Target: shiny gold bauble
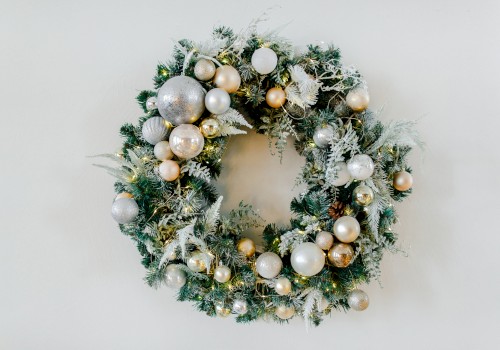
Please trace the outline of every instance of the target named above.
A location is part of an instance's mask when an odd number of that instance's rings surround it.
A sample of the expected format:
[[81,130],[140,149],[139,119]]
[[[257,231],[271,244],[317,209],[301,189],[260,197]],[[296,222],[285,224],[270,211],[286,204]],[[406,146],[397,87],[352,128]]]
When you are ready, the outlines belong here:
[[369,102],[370,98],[367,90],[363,88],[355,88],[348,93],[346,97],[346,102],[349,107],[354,111],[357,112],[361,112],[367,109],[368,107]]
[[405,171],[401,171],[394,174],[393,183],[394,188],[399,191],[403,192],[408,190],[412,187],[413,183],[413,179],[411,174]]
[[276,308],[275,313],[275,315],[281,319],[284,320],[290,319],[295,314],[295,310],[294,306],[290,306],[280,305]]
[[328,254],[328,258],[331,263],[336,267],[342,268],[346,267],[350,264],[352,260],[354,255],[354,251],[352,247],[348,244],[342,243],[337,243],[329,250]]
[[193,252],[187,261],[187,265],[190,270],[194,272],[199,272],[203,271],[207,269],[206,260],[206,254],[198,250]]
[[374,194],[370,187],[369,187],[365,185],[358,185],[353,191],[353,198],[356,203],[362,206],[366,206],[372,203],[374,196]]
[[222,305],[217,305],[216,304],[215,309],[217,316],[225,318],[223,317],[225,317],[229,316],[231,312],[231,309],[227,308]]
[[194,68],[194,74],[196,78],[202,81],[206,81],[212,79],[215,74],[216,70],[215,64],[211,60],[205,59],[200,59],[196,64]]
[[284,295],[288,295],[291,291],[292,287],[291,283],[289,279],[285,277],[281,277],[276,280],[275,286],[275,290],[277,294],[282,296]]
[[199,127],[201,132],[205,138],[212,138],[220,136],[220,125],[219,121],[213,118],[206,118],[200,123],[200,127]]
[[241,82],[241,78],[237,70],[233,67],[228,65],[223,65],[225,66],[217,67],[213,82],[219,88],[223,89],[229,93],[233,93],[237,91],[240,86]]
[[283,89],[279,87],[276,87],[269,89],[266,95],[266,102],[270,107],[275,108],[280,108],[285,103],[286,99],[286,95]]
[[247,238],[243,238],[238,242],[237,246],[237,250],[242,253],[247,257],[251,257],[255,254],[256,248],[255,244],[252,239]]
[[115,198],[115,200],[122,198],[133,198],[133,195],[127,192],[121,192],[123,193],[119,193]]

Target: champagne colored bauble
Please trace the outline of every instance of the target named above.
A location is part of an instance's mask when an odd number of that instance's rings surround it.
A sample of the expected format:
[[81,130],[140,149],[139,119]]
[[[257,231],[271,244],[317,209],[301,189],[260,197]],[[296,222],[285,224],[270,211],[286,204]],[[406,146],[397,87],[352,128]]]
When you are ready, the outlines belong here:
[[403,192],[408,190],[412,187],[413,183],[413,179],[411,174],[405,171],[401,171],[394,174],[393,183],[394,188],[399,191]]
[[334,238],[332,234],[329,232],[325,231],[321,231],[317,233],[315,240],[316,245],[321,249],[324,250],[329,250],[332,246],[334,242]]
[[230,315],[231,311],[231,309],[227,308],[222,305],[217,305],[216,304],[215,309],[217,316],[225,318],[226,317]]
[[348,244],[342,243],[335,243],[328,253],[328,258],[331,263],[336,267],[343,268],[348,266],[351,262],[354,256],[354,251],[352,247]]
[[233,304],[233,308],[232,309],[234,313],[241,315],[246,314],[248,310],[248,306],[246,301],[242,300],[235,300]]
[[330,126],[329,126],[322,128],[318,128],[315,132],[313,136],[314,143],[320,148],[324,148],[328,146],[330,142],[333,138],[334,134],[333,128]]
[[157,96],[157,102],[158,110],[161,116],[174,125],[189,124],[195,122],[201,116],[205,109],[205,91],[200,83],[191,77],[185,76],[176,76],[167,80],[159,90]]
[[206,59],[200,59],[195,65],[194,70],[194,74],[196,78],[202,81],[206,81],[212,79],[215,74],[216,68],[214,62],[210,60]]
[[187,265],[190,270],[194,272],[200,272],[206,270],[207,268],[206,262],[207,258],[206,253],[204,253],[198,250],[194,251],[193,251],[187,261]]
[[286,95],[283,89],[279,87],[275,87],[270,89],[269,89],[267,93],[266,94],[266,102],[270,107],[275,108],[279,108],[285,104],[286,100]]
[[367,90],[363,88],[355,88],[348,93],[346,97],[346,102],[349,107],[354,111],[356,112],[360,112],[366,110],[368,107],[369,102],[370,98]]
[[351,182],[351,176],[349,172],[347,167],[347,163],[339,161],[341,162],[335,162],[334,168],[336,171],[335,179],[331,181],[332,185],[338,187],[346,185],[350,180]]
[[275,311],[275,315],[280,318],[280,319],[285,320],[289,319],[294,316],[295,312],[295,310],[294,306],[279,305],[276,309]]
[[160,117],[152,117],[144,122],[142,129],[142,135],[145,140],[150,144],[155,145],[159,142],[166,139],[168,135],[169,129],[164,119]]
[[216,88],[209,90],[205,97],[205,106],[208,111],[214,114],[223,114],[229,109],[231,101],[229,94],[224,90],[220,88]]
[[185,285],[185,284],[187,280],[186,273],[177,265],[173,264],[167,266],[165,276],[165,282],[167,286],[171,288],[178,289]]
[[241,253],[243,253],[246,257],[250,257],[254,255],[256,250],[256,248],[255,244],[252,239],[247,238],[243,238],[238,242],[237,246],[237,250]]
[[359,180],[365,180],[369,178],[373,174],[374,170],[374,164],[372,159],[368,155],[364,154],[359,154],[354,156],[349,160],[347,164],[347,168],[350,174],[354,179]]
[[317,274],[323,269],[325,262],[325,255],[323,251],[314,243],[310,242],[306,242],[299,245],[293,249],[290,260],[293,269],[298,273],[303,276],[312,276]]
[[133,222],[139,214],[139,208],[136,202],[133,198],[119,198],[114,201],[112,205],[111,212],[112,217],[117,223],[122,224],[127,224]]
[[236,92],[239,88],[241,83],[241,78],[237,70],[233,67],[228,65],[223,65],[225,66],[217,67],[213,82],[219,88],[224,89],[227,93],[232,93]]
[[195,126],[191,124],[183,124],[178,126],[173,129],[170,135],[169,142],[170,147],[173,153],[180,158],[188,159],[195,157],[201,153],[203,149],[204,145],[204,138],[199,129]]
[[276,253],[270,252],[265,252],[257,258],[256,263],[256,269],[259,275],[265,278],[270,279],[276,277],[280,272],[283,264],[281,259]]
[[153,96],[154,97],[149,97],[146,101],[146,109],[149,111],[157,109],[157,98]]
[[252,65],[257,72],[263,75],[271,73],[276,67],[278,59],[276,53],[272,49],[268,48],[259,48],[252,54],[251,61]]
[[333,229],[335,237],[340,241],[344,243],[350,243],[354,241],[359,236],[360,232],[360,225],[356,218],[349,216],[343,216],[335,221]]
[[167,160],[172,159],[174,155],[171,149],[168,141],[160,141],[155,145],[154,150],[154,154],[157,159],[163,161]]
[[363,291],[358,289],[353,289],[349,294],[347,300],[350,307],[356,311],[362,311],[368,308],[369,304],[369,298],[367,294]]
[[200,124],[200,128],[199,126],[200,131],[205,138],[212,138],[220,136],[221,129],[220,124],[218,120],[214,118],[205,118]]
[[122,198],[133,198],[133,195],[130,193],[126,192],[122,192],[118,194],[115,198],[115,200]]
[[217,266],[214,272],[214,279],[219,282],[222,283],[228,282],[231,277],[231,271],[229,267],[222,265],[218,266]]
[[165,160],[159,165],[158,170],[160,177],[166,181],[174,181],[179,177],[180,173],[180,168],[177,162],[176,162],[172,160]]
[[287,295],[291,292],[292,286],[292,285],[289,279],[285,277],[280,277],[282,278],[277,279],[275,285],[275,290],[277,294],[282,296]]
[[374,196],[374,194],[371,188],[365,185],[358,185],[353,191],[353,198],[356,203],[362,206],[366,206],[372,203]]

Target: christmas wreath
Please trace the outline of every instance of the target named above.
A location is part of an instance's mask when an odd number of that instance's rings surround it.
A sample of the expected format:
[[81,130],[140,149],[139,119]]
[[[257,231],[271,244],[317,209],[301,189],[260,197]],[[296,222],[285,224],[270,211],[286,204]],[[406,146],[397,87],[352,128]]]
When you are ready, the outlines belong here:
[[[154,90],[141,91],[137,99],[144,112],[137,125],[124,124],[119,131],[125,140],[119,153],[106,155],[118,163],[117,167],[104,167],[117,178],[111,213],[123,233],[135,241],[147,271],[145,279],[149,285],[157,287],[163,284],[178,289],[178,300],[193,301],[198,309],[213,317],[235,314],[237,322],[247,322],[261,318],[270,318],[281,323],[297,315],[316,325],[334,309],[365,310],[369,303],[368,295],[357,286],[378,278],[384,250],[397,251],[396,234],[390,229],[397,219],[393,203],[401,200],[411,193],[412,177],[406,158],[412,147],[421,145],[410,121],[396,121],[383,126],[368,109],[369,97],[365,81],[355,67],[342,65],[339,48],[313,45],[297,54],[289,42],[273,33],[259,34],[254,23],[239,34],[226,27],[215,28],[212,39],[202,43],[181,39],[175,46],[172,59],[165,64],[159,64],[154,79]],[[287,141],[293,138],[298,152],[307,160],[298,178],[307,188],[291,204],[292,218],[287,228],[269,224],[263,230],[263,248],[259,249],[245,234],[251,228],[261,225],[261,220],[251,206],[243,203],[225,216],[220,213],[222,198],[210,182],[221,173],[221,158],[231,135],[247,133],[240,127],[253,128],[269,137],[271,148],[281,156]]]

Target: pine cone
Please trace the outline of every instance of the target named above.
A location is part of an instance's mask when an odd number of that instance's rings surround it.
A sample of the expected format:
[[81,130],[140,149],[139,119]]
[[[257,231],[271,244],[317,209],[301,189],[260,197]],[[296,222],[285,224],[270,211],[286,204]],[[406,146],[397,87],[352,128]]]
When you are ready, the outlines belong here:
[[345,207],[345,204],[339,201],[335,201],[337,202],[332,203],[329,208],[328,210],[328,214],[334,219],[337,219],[343,216]]

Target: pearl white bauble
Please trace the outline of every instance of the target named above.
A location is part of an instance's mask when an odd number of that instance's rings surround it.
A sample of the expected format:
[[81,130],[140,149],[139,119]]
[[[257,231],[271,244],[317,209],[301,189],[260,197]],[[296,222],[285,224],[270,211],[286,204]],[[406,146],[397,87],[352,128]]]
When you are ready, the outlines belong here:
[[214,272],[214,279],[219,282],[222,283],[228,282],[231,277],[231,271],[229,267],[222,265],[218,266],[217,266]]
[[166,139],[168,135],[169,129],[166,124],[164,119],[160,117],[152,117],[144,122],[142,129],[142,135],[145,140],[150,144],[155,145],[159,142]]
[[323,269],[325,262],[325,255],[323,251],[314,243],[310,242],[305,242],[307,243],[302,243],[293,249],[290,259],[292,267],[296,272],[303,276],[312,276],[317,274]]
[[341,161],[335,163],[334,167],[336,171],[336,175],[334,180],[331,181],[332,185],[338,187],[346,185],[350,180],[351,182],[351,176],[348,170],[347,163]]
[[295,314],[295,310],[294,306],[279,305],[276,309],[275,311],[275,315],[281,319],[284,320],[290,319]]
[[241,315],[246,314],[248,310],[248,306],[246,301],[242,300],[235,300],[233,304],[233,306],[232,310],[237,314]]
[[333,235],[329,232],[325,231],[321,231],[317,233],[315,240],[316,245],[321,249],[324,250],[329,250],[333,244],[334,240],[334,239]]
[[205,97],[205,106],[207,110],[216,115],[225,113],[229,109],[231,101],[229,94],[224,90],[220,88],[216,88],[209,90]]
[[155,145],[154,150],[154,154],[157,159],[163,161],[172,159],[174,155],[171,149],[168,141],[160,141]]
[[111,210],[111,214],[114,220],[120,224],[125,224],[130,223],[135,220],[139,213],[139,208],[136,202],[133,198],[119,198],[113,202]]
[[187,261],[187,265],[190,270],[194,272],[199,272],[203,271],[207,269],[207,265],[206,264],[207,258],[206,253],[204,253],[198,250],[194,251],[194,253],[193,251]]
[[413,179],[411,174],[405,171],[401,171],[394,174],[393,183],[394,188],[399,191],[403,192],[408,190],[412,187],[413,183]]
[[359,154],[354,156],[349,160],[347,164],[347,168],[350,174],[354,179],[359,180],[365,180],[369,178],[373,174],[374,170],[374,163],[372,159],[368,155],[364,154]]
[[159,165],[158,170],[160,177],[166,181],[174,181],[179,177],[180,173],[180,168],[176,161],[170,160],[165,160]]
[[277,279],[275,285],[275,290],[277,294],[283,296],[283,295],[287,295],[291,292],[292,286],[292,285],[289,279],[285,277],[280,277],[282,278]]
[[315,132],[313,136],[314,143],[320,148],[324,148],[328,146],[334,135],[334,132],[332,126],[328,126],[323,128],[318,128]]
[[365,88],[355,88],[348,93],[346,97],[346,103],[352,110],[356,112],[360,112],[366,110],[368,106],[370,98],[368,92]]
[[149,97],[146,102],[146,109],[149,111],[156,109],[157,109],[157,98],[153,96],[151,97]]
[[171,288],[178,289],[185,285],[185,284],[187,280],[186,273],[181,269],[180,269],[178,265],[173,264],[167,266],[165,276],[165,282],[167,286]]
[[206,59],[200,59],[195,65],[194,70],[194,74],[196,78],[202,81],[206,81],[212,79],[215,74],[216,68],[214,62],[210,60]]
[[251,61],[252,65],[257,72],[261,74],[268,74],[272,72],[276,68],[278,59],[276,53],[272,49],[268,48],[259,48],[252,54]]
[[265,278],[270,279],[276,277],[280,273],[282,266],[282,261],[280,257],[276,254],[272,252],[265,252],[257,258],[256,263],[256,269],[259,275]]
[[180,158],[188,159],[195,157],[201,153],[203,149],[204,145],[204,138],[199,129],[195,126],[191,124],[183,124],[178,126],[173,129],[170,135],[169,141],[170,147],[173,153]]
[[358,311],[362,311],[369,307],[369,298],[367,294],[363,291],[358,289],[353,289],[349,294],[347,300],[349,305],[353,310]]
[[343,216],[335,221],[333,229],[335,236],[340,241],[344,243],[350,243],[354,241],[359,236],[360,232],[360,225],[356,218],[349,216]]
[[241,78],[237,70],[233,67],[228,65],[223,65],[225,66],[217,67],[213,82],[219,88],[223,88],[227,93],[232,93],[236,92],[239,88],[241,83]]

